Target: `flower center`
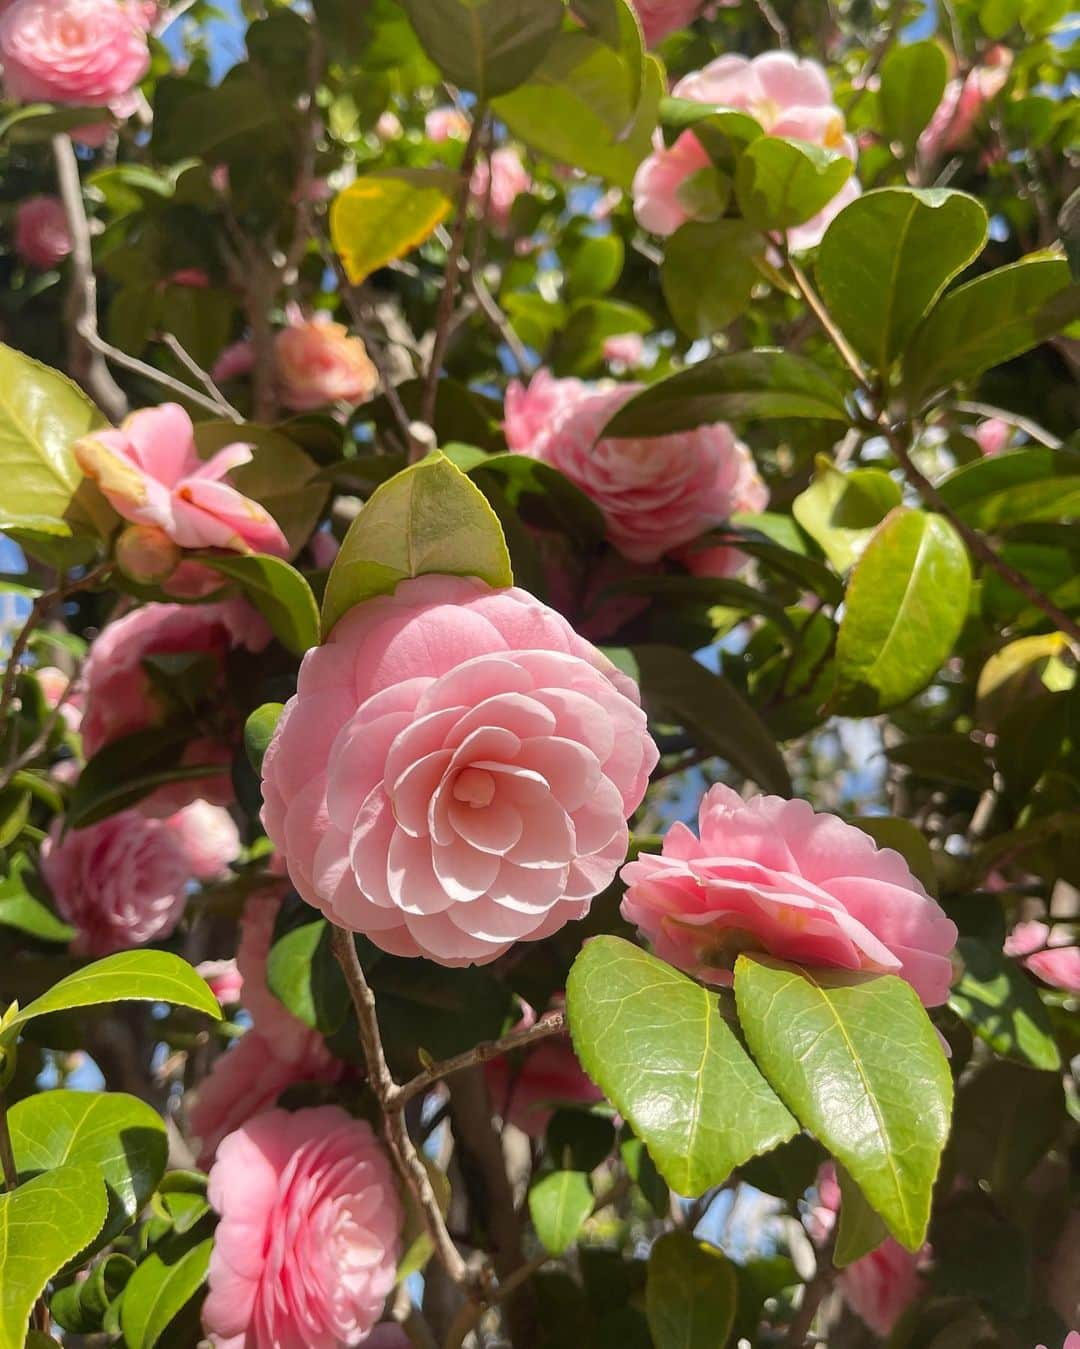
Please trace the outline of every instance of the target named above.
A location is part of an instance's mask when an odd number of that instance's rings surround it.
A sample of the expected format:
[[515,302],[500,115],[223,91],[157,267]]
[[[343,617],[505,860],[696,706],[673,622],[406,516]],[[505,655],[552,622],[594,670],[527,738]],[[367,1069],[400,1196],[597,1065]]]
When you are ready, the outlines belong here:
[[76,16],[62,16],[59,25],[59,38],[64,45],[73,47],[82,44],[85,38],[83,23]]
[[489,805],[495,793],[495,783],[491,772],[472,767],[462,769],[453,784],[453,796],[456,801],[466,803],[475,808],[480,808]]

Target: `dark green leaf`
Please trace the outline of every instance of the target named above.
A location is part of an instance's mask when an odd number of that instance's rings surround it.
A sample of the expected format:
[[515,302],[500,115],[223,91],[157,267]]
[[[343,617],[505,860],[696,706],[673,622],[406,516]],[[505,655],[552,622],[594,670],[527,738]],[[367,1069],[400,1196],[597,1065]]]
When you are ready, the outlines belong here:
[[1018,1060],[1040,1070],[1057,1071],[1061,1066],[1061,1056],[1056,1043],[1049,1015],[1032,980],[1007,956],[974,937],[961,937],[956,945],[964,965],[964,972],[951,991],[949,1005],[965,1023],[1000,1055]]
[[1037,1072],[1009,1061],[992,1061],[959,1087],[950,1150],[962,1172],[976,1182],[984,1182],[995,1196],[1007,1199],[1037,1164],[1042,1162],[1058,1137],[1066,1118],[1066,1102],[1059,1073]]
[[292,653],[302,655],[319,641],[319,611],[310,587],[302,575],[283,560],[269,555],[252,554],[248,555],[206,557],[205,565],[234,581],[257,609],[263,614],[278,640]]
[[948,77],[947,60],[944,49],[938,42],[928,39],[919,42],[891,44],[882,63],[878,101],[886,139],[901,146],[905,157],[913,156],[920,134],[929,122],[940,102]]
[[852,816],[850,821],[871,837],[880,848],[889,848],[899,853],[929,894],[937,895],[937,881],[933,854],[924,836],[915,824],[901,817],[889,816]]
[[593,1194],[586,1174],[578,1171],[557,1171],[543,1177],[530,1188],[528,1196],[529,1213],[538,1237],[550,1254],[561,1255],[575,1242],[581,1229],[593,1208]]
[[573,306],[553,347],[552,364],[558,374],[572,374],[587,375],[595,372],[603,362],[603,346],[608,338],[628,333],[647,333],[654,327],[654,320],[645,311],[621,301],[606,298],[579,302]]
[[603,515],[593,501],[575,484],[552,465],[526,455],[508,453],[484,456],[466,471],[483,488],[490,475],[498,481],[504,500],[517,510],[529,511],[535,505],[542,504],[555,522],[567,533],[586,545],[592,545],[603,539],[605,532]]
[[744,218],[757,229],[771,231],[788,229],[810,220],[834,197],[852,173],[853,163],[846,155],[808,142],[770,135],[759,137],[746,147],[739,159],[735,179],[736,198]]
[[979,459],[954,471],[939,484],[939,491],[946,504],[966,522],[982,529],[995,530],[1026,521],[1066,519],[1080,512],[1080,452],[1031,445],[998,455]]
[[993,785],[993,774],[983,749],[966,735],[955,733],[941,733],[914,737],[886,749],[885,753],[889,760],[908,767],[915,776],[929,781],[949,783],[981,792]]
[[560,28],[564,10],[561,0],[403,0],[403,5],[428,55],[453,84],[475,93],[482,102],[513,89],[527,79],[547,51]]
[[112,1253],[97,1263],[85,1279],[71,1283],[57,1291],[50,1300],[50,1311],[62,1328],[78,1334],[89,1334],[101,1331],[104,1317],[110,1304],[121,1294],[136,1266],[128,1256]]
[[193,728],[175,725],[170,727],[136,732],[112,741],[97,752],[84,768],[72,793],[65,821],[66,828],[81,828],[128,808],[161,786],[171,782],[197,779],[220,770],[214,765],[179,765]]
[[120,1320],[126,1349],[153,1349],[175,1319],[199,1292],[204,1282],[213,1244],[211,1237],[195,1241],[188,1234],[161,1242],[141,1263],[126,1287],[120,1309]]
[[[708,337],[726,327],[749,306],[752,289],[761,276],[754,263],[764,255],[764,241],[759,232],[745,222],[733,220],[687,222],[666,242],[661,277],[664,294],[669,310],[683,332],[691,338]],[[703,267],[702,258],[708,258],[708,265]]]
[[646,1288],[646,1313],[656,1349],[721,1349],[727,1344],[733,1324],[737,1302],[736,1270],[722,1253],[684,1231],[664,1233],[653,1245],[649,1258]]

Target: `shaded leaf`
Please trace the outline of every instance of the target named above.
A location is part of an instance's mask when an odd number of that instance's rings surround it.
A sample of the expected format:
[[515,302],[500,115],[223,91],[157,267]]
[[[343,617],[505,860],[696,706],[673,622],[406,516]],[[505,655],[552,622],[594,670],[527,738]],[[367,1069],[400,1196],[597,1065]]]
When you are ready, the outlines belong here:
[[722,1349],[729,1339],[738,1299],[735,1268],[722,1253],[684,1231],[664,1233],[654,1244],[649,1257],[646,1287],[646,1314],[656,1349]]
[[878,101],[886,140],[900,144],[906,157],[913,155],[920,135],[939,105],[948,77],[947,59],[943,47],[932,39],[916,42],[891,44],[882,63]]
[[207,566],[234,581],[257,609],[263,614],[278,640],[291,652],[300,656],[319,641],[319,611],[309,584],[301,574],[280,558],[261,554],[226,556],[215,556],[202,559]]
[[199,1292],[204,1282],[213,1246],[211,1237],[193,1241],[190,1233],[161,1242],[142,1262],[126,1286],[120,1309],[120,1322],[126,1349],[153,1349],[172,1323]]
[[792,513],[799,524],[820,546],[833,567],[841,573],[853,565],[876,527],[887,514],[902,501],[901,485],[881,469],[863,468],[841,473],[826,456],[820,455],[815,462],[815,481],[792,502]]
[[555,1171],[543,1177],[530,1188],[528,1195],[529,1213],[538,1237],[546,1249],[553,1255],[562,1255],[574,1242],[593,1208],[593,1196],[587,1175],[579,1171]]
[[560,28],[564,11],[561,0],[403,0],[403,5],[429,57],[452,83],[476,94],[483,101],[507,92],[522,83],[539,63]]
[[[754,263],[764,255],[764,241],[760,233],[744,221],[716,220],[712,221],[690,221],[680,227],[666,243],[661,278],[664,296],[671,314],[684,333],[691,338],[708,337],[728,325],[748,307],[754,285],[761,277]],[[703,268],[702,259],[708,257],[708,265]]]
[[808,142],[772,135],[759,137],[746,147],[738,161],[735,182],[736,198],[744,218],[758,229],[771,231],[788,229],[810,220],[832,199],[850,176],[854,166],[846,155]]
[[1056,1071],[1061,1068],[1061,1056],[1055,1041],[1051,1019],[1034,983],[1013,960],[976,938],[961,936],[956,948],[963,961],[963,973],[950,992],[949,1005],[973,1031],[1003,1057],[1012,1058],[1041,1070]]

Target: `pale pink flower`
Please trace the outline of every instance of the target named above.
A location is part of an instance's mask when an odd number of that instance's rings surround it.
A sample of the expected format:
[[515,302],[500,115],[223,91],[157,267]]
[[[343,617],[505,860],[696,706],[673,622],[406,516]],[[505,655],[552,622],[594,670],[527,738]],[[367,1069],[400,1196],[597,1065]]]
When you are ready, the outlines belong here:
[[689,431],[649,438],[598,438],[606,422],[641,387],[627,382],[606,389],[592,388],[576,380],[557,380],[543,369],[535,375],[527,388],[514,381],[507,390],[504,428],[510,449],[545,461],[559,469],[597,504],[604,516],[609,539],[626,558],[646,564],[680,549],[752,502],[761,510],[767,495],[749,455],[726,423],[716,423]]
[[71,950],[79,954],[102,956],[169,936],[181,916],[191,872],[187,852],[178,836],[164,821],[148,818],[136,810],[127,810],[90,826],[61,834],[62,821],[57,820],[41,849],[41,872],[55,900],[58,913],[78,931]]
[[1006,940],[1004,950],[1007,955],[1020,959],[1025,968],[1049,985],[1075,995],[1080,995],[1080,947],[1076,943],[1076,933],[1064,925],[1051,926],[1042,921],[1024,921],[1017,924]]
[[644,340],[641,334],[630,332],[607,338],[603,343],[602,352],[605,361],[631,367],[635,367],[641,363],[644,347]]
[[145,31],[129,7],[114,0],[16,0],[0,17],[0,58],[8,97],[24,102],[41,101],[82,106],[107,106],[130,92],[149,70],[150,58]]
[[982,421],[974,428],[973,436],[983,456],[992,456],[1001,452],[1007,448],[1014,434],[1013,427],[1002,419],[994,417]]
[[[1080,1331],[1070,1331],[1063,1344],[1062,1349],[1080,1349]],[[1046,1346],[1040,1345],[1035,1349],[1046,1349]]]
[[957,79],[950,80],[930,121],[919,137],[918,150],[927,161],[963,149],[971,143],[975,129],[987,104],[994,99],[1007,83],[1013,56],[1007,47],[996,45],[987,53],[984,64],[974,67],[963,80]]
[[276,1110],[261,1115],[223,1140],[209,1176],[208,1198],[220,1217],[208,1273],[209,1292],[202,1310],[203,1326],[217,1349],[268,1349],[274,1345],[298,1349],[334,1349],[363,1342],[379,1317],[395,1281],[404,1215],[390,1164],[367,1121],[352,1118],[337,1105],[292,1112]]
[[640,802],[657,757],[634,684],[552,610],[519,588],[494,591],[476,578],[429,575],[401,582],[393,596],[380,596],[354,608],[336,625],[327,643],[304,656],[296,696],[288,703],[263,762],[264,824],[301,896],[342,926],[364,933],[383,950],[457,966],[491,961],[519,940],[540,940],[587,912],[592,898],[610,882],[627,846],[626,819]]
[[425,134],[428,139],[437,143],[443,143],[451,139],[466,140],[469,134],[470,122],[467,116],[453,106],[443,106],[430,110],[425,117]]
[[338,402],[354,404],[364,402],[372,397],[378,382],[377,373],[360,338],[350,336],[344,325],[333,322],[324,314],[310,320],[297,316],[289,326],[279,331],[275,338],[274,350],[281,398],[294,411],[305,411]]
[[741,953],[759,951],[801,964],[898,975],[909,982],[927,1007],[946,1000],[953,972],[949,957],[958,930],[913,875],[899,852],[877,846],[865,832],[833,815],[815,812],[807,802],[763,794],[744,801],[729,786],[715,785],[702,798],[699,815],[700,837],[678,822],[665,835],[662,856],[643,855],[621,869],[626,888],[621,911],[625,919],[638,927],[662,959],[707,981],[730,985],[735,958]]
[[68,675],[56,667],[39,667],[34,672],[46,702],[50,708],[60,707],[60,716],[69,730],[76,732],[80,730],[84,706],[84,697],[82,691],[78,688],[68,695],[70,680]]
[[[842,153],[854,163],[858,153],[854,139],[845,133],[844,116],[832,101],[832,92],[824,69],[815,61],[798,58],[786,52],[770,52],[752,59],[728,53],[679,81],[672,90],[674,96],[696,102],[745,111],[755,119],[767,134],[806,141]],[[709,166],[710,160],[691,130],[685,131],[669,149],[658,138],[653,151],[637,169],[632,189],[635,215],[642,227],[665,237],[694,216],[693,202],[684,195],[684,185],[693,174]],[[789,246],[799,251],[819,243],[830,220],[861,191],[858,182],[851,176],[818,216],[787,232]]]
[[202,799],[193,802],[165,821],[181,841],[187,855],[191,874],[202,882],[217,880],[227,873],[230,865],[238,857],[241,846],[238,828],[227,810]]
[[48,270],[58,265],[71,251],[72,243],[65,210],[59,198],[48,195],[38,195],[27,198],[18,204],[15,215],[14,241],[15,251],[23,263],[38,270]]
[[471,179],[470,190],[474,202],[481,210],[487,202],[489,220],[495,229],[504,230],[508,227],[513,205],[518,196],[529,191],[532,186],[532,179],[515,148],[502,145],[491,154],[489,160],[480,159],[477,163]]
[[249,339],[243,339],[229,345],[221,352],[211,370],[211,377],[217,383],[223,383],[250,373],[254,367],[254,349]]
[[[492,1107],[499,1116],[533,1138],[542,1138],[556,1108],[561,1105],[591,1104],[604,1099],[603,1094],[582,1069],[567,1034],[561,1034],[541,1041],[513,1059],[505,1055],[490,1061],[484,1066]],[[536,1011],[526,1003],[518,1028],[528,1027],[536,1023]]]
[[654,47],[665,37],[671,33],[688,27],[697,16],[702,6],[702,0],[632,0],[632,5],[639,18],[647,46]]
[[318,530],[309,541],[309,549],[315,566],[320,569],[327,570],[331,567],[340,550],[340,541],[328,530]]
[[397,140],[403,133],[403,128],[400,120],[394,112],[387,110],[380,115],[375,126],[375,133],[381,141]]
[[241,1002],[243,990],[243,979],[239,972],[235,959],[201,961],[196,967],[196,972],[203,978],[222,1007],[233,1006]]
[[252,460],[251,446],[237,443],[225,447],[204,462],[196,451],[192,419],[180,405],[168,403],[129,415],[120,428],[93,432],[74,443],[74,455],[81,469],[97,483],[105,497],[125,520],[159,527],[182,548],[218,548],[241,552],[256,551],[286,557],[290,547],[275,519],[264,508],[224,481],[229,471]]

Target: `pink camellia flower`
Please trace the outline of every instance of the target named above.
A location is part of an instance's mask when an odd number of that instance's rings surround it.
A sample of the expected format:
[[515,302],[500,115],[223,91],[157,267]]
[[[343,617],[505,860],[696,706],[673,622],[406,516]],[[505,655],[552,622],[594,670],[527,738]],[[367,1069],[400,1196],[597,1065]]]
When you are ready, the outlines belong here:
[[[750,59],[729,53],[677,82],[672,95],[695,102],[746,111],[761,125],[766,134],[797,139],[838,151],[855,163],[858,151],[854,139],[845,133],[844,116],[834,104],[828,78],[819,63],[783,52],[772,52]],[[685,132],[667,149],[658,138],[653,151],[637,169],[632,188],[635,215],[641,227],[665,237],[696,214],[689,179],[712,162],[691,130]],[[811,248],[820,241],[828,224],[862,189],[851,176],[817,216],[787,232],[788,245],[796,251]]]
[[1042,921],[1024,921],[1017,924],[1006,940],[1004,950],[1007,955],[1020,959],[1025,968],[1049,985],[1075,995],[1080,995],[1080,947],[1076,943],[1076,934],[1064,925],[1051,926]]
[[918,148],[921,155],[929,161],[962,149],[971,143],[973,134],[986,106],[1006,85],[1013,58],[1011,50],[998,44],[987,53],[984,64],[973,68],[963,80],[957,79],[950,80],[930,121],[919,137]]
[[209,1291],[202,1312],[204,1329],[218,1349],[268,1349],[269,1345],[327,1349],[362,1343],[376,1323],[394,1283],[404,1216],[391,1166],[367,1121],[354,1119],[336,1105],[290,1112],[275,1110],[259,1116],[223,1140],[209,1176],[208,1198],[220,1217],[208,1272]]
[[211,376],[214,381],[220,384],[250,373],[254,367],[254,349],[249,339],[242,339],[226,347],[218,357],[211,371]]
[[129,7],[114,0],[16,0],[0,17],[0,58],[8,97],[24,102],[42,101],[88,107],[107,106],[130,92],[149,70],[150,60],[146,34]]
[[[1062,1349],[1080,1349],[1080,1331],[1070,1331],[1063,1344]],[[1046,1349],[1046,1346],[1040,1345],[1035,1349]]]
[[993,456],[1007,448],[1014,434],[1012,425],[997,417],[986,419],[978,424],[973,431],[973,437],[984,456]]
[[443,106],[430,110],[425,117],[425,134],[428,139],[436,143],[443,143],[450,139],[465,140],[469,136],[470,122],[466,115],[453,106]]
[[243,444],[228,445],[205,462],[198,457],[191,418],[181,406],[169,403],[132,413],[119,429],[96,431],[75,442],[74,455],[82,471],[95,480],[105,497],[123,518],[137,524],[157,525],[181,548],[218,548],[241,552],[257,551],[285,557],[289,551],[288,541],[269,512],[223,480],[229,471],[252,460],[252,448]]
[[139,811],[128,810],[62,836],[58,820],[41,849],[41,869],[61,916],[78,930],[71,949],[78,954],[102,956],[169,936],[181,916],[191,872],[187,852],[180,837],[163,820],[149,819]]
[[69,692],[70,680],[68,675],[56,667],[39,667],[34,672],[43,695],[49,707],[53,709],[60,707],[60,717],[71,732],[79,732],[81,725],[84,706],[84,697],[80,686]]
[[238,828],[226,809],[203,800],[196,800],[165,821],[180,840],[188,857],[191,874],[201,881],[217,880],[228,872],[229,865],[238,857],[241,846]]
[[240,1003],[243,992],[243,979],[239,972],[235,958],[226,960],[204,961],[195,966],[196,972],[203,978],[222,1007],[234,1006]]
[[[558,1104],[590,1104],[604,1099],[603,1094],[582,1069],[567,1035],[563,1034],[540,1041],[536,1046],[525,1051],[519,1064],[513,1063],[505,1056],[489,1061],[484,1067],[493,1108],[502,1118],[533,1138],[542,1138]],[[535,1025],[536,1012],[526,1004],[520,1027]]]
[[518,196],[529,191],[532,186],[532,179],[515,148],[502,145],[491,154],[488,161],[481,159],[477,162],[470,184],[470,190],[474,203],[482,210],[486,202],[489,221],[497,229],[503,231],[508,227],[513,205]]
[[58,197],[46,195],[35,195],[19,203],[15,216],[14,244],[16,252],[23,263],[38,270],[48,270],[58,265],[71,251],[72,243],[65,210]]
[[263,822],[301,896],[334,920],[396,955],[426,956],[445,966],[488,963],[520,940],[544,938],[587,912],[592,898],[610,882],[627,846],[626,820],[640,802],[658,754],[640,708],[636,686],[554,611],[516,587],[495,592],[476,578],[429,575],[402,582],[392,594],[356,606],[336,625],[327,643],[304,656],[296,695],[287,705],[263,762]]
[[735,958],[742,952],[758,951],[803,964],[898,975],[908,981],[927,1007],[946,1000],[952,975],[950,956],[958,930],[918,882],[898,852],[878,848],[865,832],[833,815],[815,813],[807,802],[762,794],[744,802],[729,786],[715,785],[702,798],[699,816],[700,838],[680,822],[667,831],[661,856],[642,856],[622,868],[626,889],[621,914],[640,929],[662,959],[707,981],[730,985]]
[[632,332],[609,337],[603,342],[602,353],[605,361],[631,367],[640,365],[644,348],[644,340],[641,334]]
[[515,381],[507,389],[504,428],[510,449],[551,463],[581,488],[604,513],[609,539],[626,558],[647,564],[676,551],[724,521],[736,510],[763,508],[767,495],[748,453],[724,422],[654,438],[597,438],[606,423],[641,386],[627,382],[606,389],[592,388],[577,380],[557,380],[541,369],[526,388]]
[[275,355],[281,396],[286,405],[296,411],[310,410],[334,402],[361,403],[371,398],[378,381],[377,373],[360,338],[350,336],[344,325],[333,322],[324,314],[308,321],[297,315],[292,323],[278,333],[275,339]]
[[686,28],[697,16],[702,6],[700,0],[632,0],[633,7],[639,18],[647,46],[654,47],[665,37],[671,33]]

